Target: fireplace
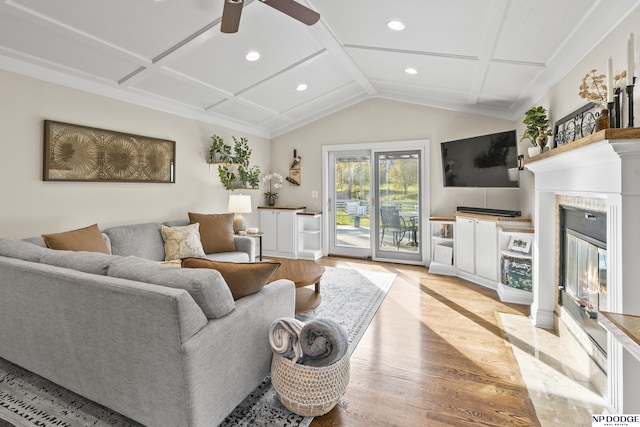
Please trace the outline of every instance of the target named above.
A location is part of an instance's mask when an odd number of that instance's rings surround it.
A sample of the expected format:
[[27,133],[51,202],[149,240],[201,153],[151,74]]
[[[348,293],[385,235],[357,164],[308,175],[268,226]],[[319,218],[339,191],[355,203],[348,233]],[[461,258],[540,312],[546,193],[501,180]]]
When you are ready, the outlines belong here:
[[[606,213],[606,238],[595,239],[606,243],[606,293],[598,293],[598,305],[601,311],[640,315],[640,287],[637,282],[640,275],[640,263],[637,256],[640,244],[640,128],[604,130],[583,139],[554,149],[526,161],[524,166],[535,174],[534,212],[533,271],[533,302],[531,306],[531,319],[536,326],[553,329],[557,325],[560,337],[579,340],[579,344],[566,347],[575,355],[581,353],[586,363],[579,370],[580,374],[598,376],[598,381],[603,380],[602,395],[606,396],[608,411],[613,414],[640,413],[639,387],[640,379],[640,362],[630,355],[617,338],[608,333],[604,375],[598,375],[597,368],[590,363],[591,359],[602,355],[583,332],[580,326],[572,327],[575,323],[563,305],[558,309],[558,289],[561,273],[560,261],[558,256],[561,242],[559,206],[575,206],[588,212],[601,212]],[[590,346],[594,348],[594,353],[582,352]],[[588,313],[582,310],[580,316],[586,319]],[[581,302],[586,308],[585,297]],[[568,306],[566,297],[563,302]],[[578,335],[585,335],[584,340]]]
[[594,212],[567,206],[560,206],[560,281],[559,304],[573,317],[576,322],[584,331],[599,351],[606,355],[607,351],[607,331],[598,324],[598,311],[607,308],[607,255],[606,232],[606,214],[601,212]]

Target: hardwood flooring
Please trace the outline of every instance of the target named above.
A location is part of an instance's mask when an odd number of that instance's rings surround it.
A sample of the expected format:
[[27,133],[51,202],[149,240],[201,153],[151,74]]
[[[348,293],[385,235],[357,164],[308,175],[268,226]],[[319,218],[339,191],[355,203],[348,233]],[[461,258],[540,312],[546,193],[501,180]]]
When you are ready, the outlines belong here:
[[425,267],[355,260],[335,257],[325,257],[318,262],[327,266],[387,271],[397,274],[395,282],[351,358],[351,377],[347,391],[336,407],[329,413],[313,420],[311,427],[432,426],[540,426],[511,349],[505,342],[497,313],[501,312],[528,315],[529,307],[500,303],[496,292],[454,277],[431,275]]

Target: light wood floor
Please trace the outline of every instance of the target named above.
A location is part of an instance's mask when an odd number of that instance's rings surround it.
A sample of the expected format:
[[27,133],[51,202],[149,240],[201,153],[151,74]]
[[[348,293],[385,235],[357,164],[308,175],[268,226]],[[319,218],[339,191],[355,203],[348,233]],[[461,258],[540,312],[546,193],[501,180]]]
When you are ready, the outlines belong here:
[[315,418],[310,427],[433,426],[540,426],[511,350],[506,344],[496,314],[500,312],[528,315],[528,307],[501,303],[497,297],[496,292],[457,278],[431,275],[425,267],[373,262],[326,256],[318,262],[328,266],[386,271],[398,274],[394,284],[351,358],[351,379],[346,393],[336,407],[324,416]]

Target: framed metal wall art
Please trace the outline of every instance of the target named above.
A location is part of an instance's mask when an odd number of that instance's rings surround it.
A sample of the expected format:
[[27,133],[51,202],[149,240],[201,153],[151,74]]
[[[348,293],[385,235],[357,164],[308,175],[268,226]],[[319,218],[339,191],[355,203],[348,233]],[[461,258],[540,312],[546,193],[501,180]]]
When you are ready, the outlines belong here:
[[44,152],[43,181],[130,182],[175,183],[175,141],[166,140],[60,122],[44,120]]

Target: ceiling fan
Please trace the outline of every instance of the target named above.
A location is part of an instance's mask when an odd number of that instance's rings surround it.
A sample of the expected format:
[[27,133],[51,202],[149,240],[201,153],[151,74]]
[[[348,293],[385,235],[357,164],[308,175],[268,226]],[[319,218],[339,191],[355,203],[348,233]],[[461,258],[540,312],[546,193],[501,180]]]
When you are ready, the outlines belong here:
[[[320,14],[293,0],[260,0],[260,2],[272,7],[289,16],[307,25],[314,25],[320,18]],[[238,31],[241,13],[243,8],[244,0],[225,0],[223,11],[221,26],[221,32],[226,33],[234,33]]]

